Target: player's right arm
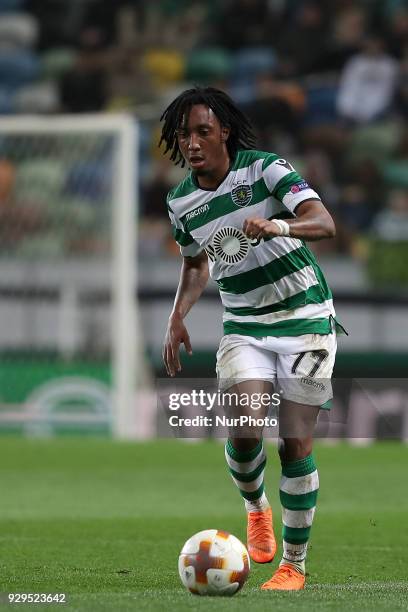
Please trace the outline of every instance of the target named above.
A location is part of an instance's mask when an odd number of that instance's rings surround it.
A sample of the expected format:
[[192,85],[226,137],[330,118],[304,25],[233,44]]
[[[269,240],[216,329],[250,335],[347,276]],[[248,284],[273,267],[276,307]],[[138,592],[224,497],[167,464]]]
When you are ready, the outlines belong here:
[[188,332],[184,324],[184,319],[192,307],[198,300],[207,284],[209,275],[207,255],[205,251],[201,251],[198,255],[192,257],[184,256],[181,271],[179,283],[172,311],[169,318],[167,329],[163,345],[163,350],[162,355],[168,376],[174,376],[176,372],[181,371],[180,356],[179,357],[180,344],[183,343],[188,354],[192,354],[192,350]]

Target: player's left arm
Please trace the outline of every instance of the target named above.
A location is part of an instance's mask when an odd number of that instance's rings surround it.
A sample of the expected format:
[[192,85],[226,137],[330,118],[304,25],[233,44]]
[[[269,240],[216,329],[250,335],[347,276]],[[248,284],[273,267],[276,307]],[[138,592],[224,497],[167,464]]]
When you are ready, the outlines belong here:
[[334,237],[336,233],[335,224],[330,214],[322,202],[317,199],[311,199],[301,202],[296,208],[296,218],[292,219],[278,220],[269,220],[257,217],[250,217],[244,221],[243,230],[246,235],[249,239],[283,236],[288,236],[309,241],[315,241]]

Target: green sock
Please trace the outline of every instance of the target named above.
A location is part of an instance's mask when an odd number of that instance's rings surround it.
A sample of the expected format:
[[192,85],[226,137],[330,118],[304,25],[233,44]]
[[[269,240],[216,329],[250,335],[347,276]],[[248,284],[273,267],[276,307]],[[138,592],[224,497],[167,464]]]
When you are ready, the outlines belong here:
[[303,459],[282,463],[282,475],[280,485],[280,498],[282,506],[283,534],[283,555],[281,564],[291,564],[300,572],[305,573],[305,561],[310,532],[314,516],[319,486],[318,472],[312,454]]
[[255,448],[248,451],[239,451],[234,448],[230,440],[228,440],[225,449],[225,456],[232,478],[244,499],[247,512],[254,511],[262,511],[269,507],[269,504],[264,491],[264,473],[266,462],[266,456],[264,452],[262,439]]

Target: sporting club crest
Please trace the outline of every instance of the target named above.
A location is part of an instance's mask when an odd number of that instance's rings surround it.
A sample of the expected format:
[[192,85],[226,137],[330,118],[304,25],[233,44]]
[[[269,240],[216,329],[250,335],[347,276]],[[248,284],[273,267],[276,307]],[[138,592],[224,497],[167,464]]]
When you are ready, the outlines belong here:
[[242,183],[235,186],[231,192],[231,197],[235,205],[242,207],[246,206],[251,202],[253,194],[251,185],[245,184],[246,183]]

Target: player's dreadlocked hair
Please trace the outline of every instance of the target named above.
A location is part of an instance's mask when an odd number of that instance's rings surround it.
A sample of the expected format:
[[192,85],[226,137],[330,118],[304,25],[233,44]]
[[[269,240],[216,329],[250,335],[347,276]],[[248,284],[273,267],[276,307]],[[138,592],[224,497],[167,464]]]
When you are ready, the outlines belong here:
[[233,160],[238,150],[256,148],[256,138],[250,121],[226,93],[218,89],[210,87],[202,88],[198,86],[183,92],[168,106],[161,116],[160,121],[164,121],[159,146],[164,142],[165,146],[164,154],[171,151],[170,159],[184,168],[185,162],[179,148],[177,138],[177,129],[181,126],[184,116],[188,115],[193,105],[202,104],[211,108],[222,126],[230,128],[230,133],[226,144],[230,158]]

